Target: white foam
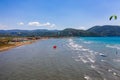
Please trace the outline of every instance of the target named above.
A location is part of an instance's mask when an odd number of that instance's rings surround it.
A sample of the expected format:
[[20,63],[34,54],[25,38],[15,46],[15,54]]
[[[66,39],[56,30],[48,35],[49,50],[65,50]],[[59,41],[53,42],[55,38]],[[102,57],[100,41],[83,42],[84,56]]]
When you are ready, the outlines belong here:
[[120,62],[120,59],[113,59],[114,62]]
[[69,46],[67,46],[74,50],[79,50],[83,47],[79,45],[74,43],[75,42],[71,39],[69,39]]
[[92,80],[89,76],[85,75],[84,78],[84,79],[88,80]]
[[70,39],[69,39],[70,42],[74,40]]
[[94,51],[90,50],[87,52],[94,53]]
[[108,72],[111,72],[113,70],[109,69],[108,68]]
[[94,52],[96,55],[100,53],[98,52]]
[[96,66],[92,65],[91,64],[91,68],[96,68]]
[[106,54],[100,53],[98,54],[100,55],[104,55]]
[[103,80],[107,80],[105,77]]
[[[95,55],[99,52],[96,52],[92,50],[85,48],[84,47],[80,45],[75,43],[72,39],[67,40],[69,41],[69,47],[73,50],[78,51],[76,52],[80,54],[78,56],[78,58],[76,56],[75,61],[76,61],[80,61],[81,60],[83,63],[95,63],[95,57],[96,59]],[[82,52],[80,53],[79,53],[80,51]],[[77,58],[81,59],[79,60],[77,60],[79,59]]]
[[78,59],[75,59],[76,62],[77,60],[77,62],[82,60]]
[[105,60],[101,59],[101,62],[105,62]]
[[106,47],[111,48],[117,49],[120,50],[120,45],[106,45]]
[[86,60],[82,57],[80,58],[83,63],[85,63],[90,62]]
[[113,75],[117,76],[116,75],[118,74],[114,72],[113,71]]
[[93,58],[88,58],[90,62],[95,63],[95,60],[91,59]]
[[82,51],[89,51],[89,49],[87,49],[83,48]]
[[93,43],[90,41],[84,41],[83,43],[89,44]]

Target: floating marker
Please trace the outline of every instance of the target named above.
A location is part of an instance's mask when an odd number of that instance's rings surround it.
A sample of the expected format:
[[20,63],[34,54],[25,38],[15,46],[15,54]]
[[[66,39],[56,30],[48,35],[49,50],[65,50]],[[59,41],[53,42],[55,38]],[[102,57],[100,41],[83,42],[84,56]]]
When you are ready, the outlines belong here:
[[58,46],[54,45],[53,48],[56,49],[57,47]]

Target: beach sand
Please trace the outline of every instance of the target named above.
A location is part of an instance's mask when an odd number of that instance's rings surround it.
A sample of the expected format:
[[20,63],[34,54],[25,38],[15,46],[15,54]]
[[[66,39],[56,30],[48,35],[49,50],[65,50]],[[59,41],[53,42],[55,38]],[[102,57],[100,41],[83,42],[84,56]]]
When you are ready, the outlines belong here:
[[44,37],[42,38],[33,40],[29,40],[21,42],[10,42],[9,44],[2,46],[0,46],[0,52],[4,51],[17,47],[24,45],[31,44],[39,40],[43,40],[50,39],[48,37]]
[[13,42],[7,45],[0,47],[0,52],[3,51],[9,50],[9,49],[13,48],[24,45],[30,44],[38,40],[28,40],[30,41],[18,42]]

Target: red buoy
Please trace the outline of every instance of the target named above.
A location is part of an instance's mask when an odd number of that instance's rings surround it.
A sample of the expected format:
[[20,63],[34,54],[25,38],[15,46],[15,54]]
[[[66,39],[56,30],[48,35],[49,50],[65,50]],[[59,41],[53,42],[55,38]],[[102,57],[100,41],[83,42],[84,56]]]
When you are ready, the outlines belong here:
[[54,45],[53,48],[56,49],[57,47],[58,46]]

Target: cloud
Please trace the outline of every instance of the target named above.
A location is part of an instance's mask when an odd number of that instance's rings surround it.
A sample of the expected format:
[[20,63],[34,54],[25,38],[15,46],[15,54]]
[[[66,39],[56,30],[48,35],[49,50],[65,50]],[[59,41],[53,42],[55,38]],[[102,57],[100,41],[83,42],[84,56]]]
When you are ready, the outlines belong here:
[[28,24],[29,26],[33,26],[44,27],[55,27],[55,24],[52,24],[48,22],[44,23],[36,22],[29,22]]
[[5,29],[9,27],[6,25],[0,24],[0,29]]
[[24,23],[23,22],[19,22],[18,25],[24,25]]
[[40,26],[40,23],[38,22],[29,22],[28,25],[31,26]]
[[78,27],[79,29],[86,30],[86,27]]

